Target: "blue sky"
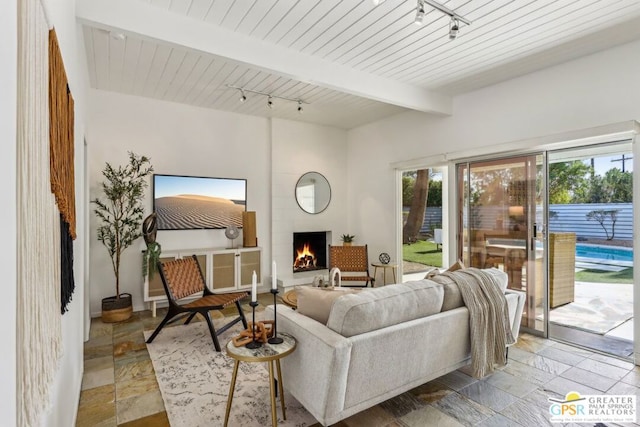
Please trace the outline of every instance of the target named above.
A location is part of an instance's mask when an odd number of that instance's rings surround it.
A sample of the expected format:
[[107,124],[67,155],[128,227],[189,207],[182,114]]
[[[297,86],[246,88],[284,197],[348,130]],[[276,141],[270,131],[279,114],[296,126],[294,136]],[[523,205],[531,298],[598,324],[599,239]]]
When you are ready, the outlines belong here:
[[[622,161],[611,161],[614,159],[621,159],[622,155],[614,155],[616,156],[596,157],[594,160],[594,165],[596,174],[599,175],[604,176],[608,170],[615,168],[622,170]],[[633,172],[633,167],[632,160],[626,160],[625,163],[625,172]],[[585,164],[590,165],[590,160],[584,160]],[[625,154],[625,159],[631,157],[631,154]]]
[[193,194],[237,200],[246,200],[246,181],[239,179],[232,179],[210,178],[158,175],[154,175],[154,194],[155,198],[180,195],[181,194]]

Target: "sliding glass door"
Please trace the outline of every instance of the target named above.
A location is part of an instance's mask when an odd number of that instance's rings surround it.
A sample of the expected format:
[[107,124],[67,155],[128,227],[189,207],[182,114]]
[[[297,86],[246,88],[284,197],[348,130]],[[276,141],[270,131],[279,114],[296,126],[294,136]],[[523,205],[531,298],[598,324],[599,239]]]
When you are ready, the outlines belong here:
[[617,143],[601,144],[548,152],[549,188],[549,318],[548,337],[629,359],[633,354],[633,224],[634,218],[632,145],[628,140]]
[[480,268],[494,267],[505,271],[508,276],[508,288],[526,292],[527,297],[521,325],[528,331],[546,335],[546,311],[545,272],[546,247],[545,230],[545,183],[544,156],[539,154],[457,164],[458,194],[458,242],[459,254],[465,265]]

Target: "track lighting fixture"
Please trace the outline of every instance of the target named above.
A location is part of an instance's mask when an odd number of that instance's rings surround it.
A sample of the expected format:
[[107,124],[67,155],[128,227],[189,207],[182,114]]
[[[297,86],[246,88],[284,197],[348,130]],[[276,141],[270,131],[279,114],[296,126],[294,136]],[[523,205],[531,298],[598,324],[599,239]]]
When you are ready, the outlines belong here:
[[458,20],[454,17],[452,17],[450,22],[449,29],[449,36],[450,40],[454,40],[457,36],[459,31],[459,24]]
[[[451,21],[449,25],[449,37],[452,41],[457,37],[460,29],[460,22],[471,26],[471,21],[459,15],[455,12],[434,0],[417,0],[415,23],[421,25],[423,22],[425,14],[425,5],[428,5],[451,17]],[[377,6],[385,0],[372,0],[374,5]]]
[[246,93],[261,95],[267,97],[267,107],[271,109],[274,107],[274,100],[275,98],[291,102],[297,102],[297,109],[298,113],[302,114],[303,110],[303,104],[309,104],[298,98],[290,98],[282,96],[275,95],[268,93],[263,92],[227,84],[226,87],[232,89],[238,90],[240,93],[239,101],[243,103],[247,100]]

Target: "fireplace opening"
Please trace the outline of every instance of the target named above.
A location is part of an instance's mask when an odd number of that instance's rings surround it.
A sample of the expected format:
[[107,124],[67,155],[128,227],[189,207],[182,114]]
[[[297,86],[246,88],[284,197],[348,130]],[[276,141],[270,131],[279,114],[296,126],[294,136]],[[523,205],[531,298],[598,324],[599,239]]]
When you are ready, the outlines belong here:
[[293,235],[293,273],[308,271],[322,270],[327,268],[327,243],[326,232],[300,232]]

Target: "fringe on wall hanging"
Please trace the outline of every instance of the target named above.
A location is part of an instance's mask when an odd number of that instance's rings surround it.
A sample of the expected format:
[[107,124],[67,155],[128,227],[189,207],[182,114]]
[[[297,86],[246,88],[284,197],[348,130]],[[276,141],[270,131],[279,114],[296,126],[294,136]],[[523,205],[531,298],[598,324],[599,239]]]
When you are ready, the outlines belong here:
[[50,142],[48,76],[48,48],[49,26],[40,0],[20,0],[18,4],[18,54],[16,166],[17,184],[16,208],[17,218],[17,261],[16,358],[17,370],[16,374],[17,426],[42,426],[42,415],[51,402],[50,395],[62,352],[62,317],[60,313],[60,214],[51,190],[50,175]]
[[63,315],[66,310],[67,304],[71,301],[72,295],[75,289],[75,285],[73,271],[73,240],[71,237],[69,229],[69,225],[64,219],[62,214],[60,214],[60,226],[61,272],[61,308]]
[[71,299],[75,286],[73,271],[73,241],[76,237],[75,203],[74,162],[74,101],[68,87],[68,82],[55,30],[51,29],[49,33],[49,63],[50,135],[50,172],[51,190],[55,197],[61,215],[61,236],[61,312],[64,314]]

